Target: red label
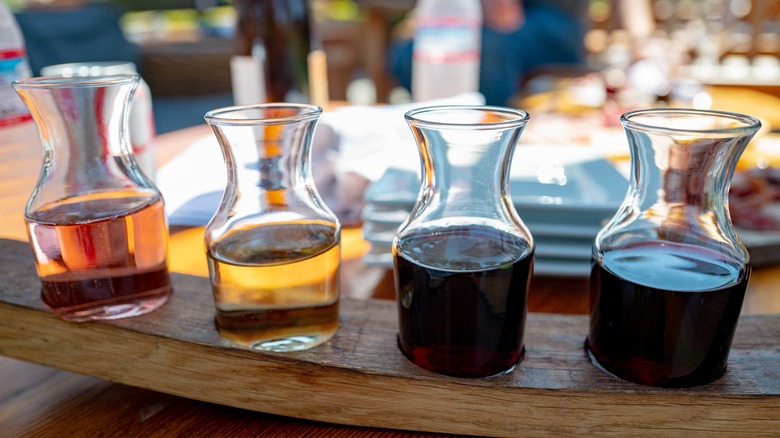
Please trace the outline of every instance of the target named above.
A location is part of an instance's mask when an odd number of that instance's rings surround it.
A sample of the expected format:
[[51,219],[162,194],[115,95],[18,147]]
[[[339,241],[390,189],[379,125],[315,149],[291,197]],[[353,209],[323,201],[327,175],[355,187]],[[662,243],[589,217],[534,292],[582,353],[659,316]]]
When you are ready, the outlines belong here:
[[22,115],[4,118],[0,118],[0,127],[13,125],[27,121],[31,120],[32,116],[29,114]]
[[455,62],[474,61],[480,59],[480,53],[476,51],[468,51],[466,52],[450,53],[433,55],[429,53],[414,52],[413,57],[414,60],[430,61],[434,62],[445,63]]
[[0,60],[5,59],[7,59],[20,58],[25,56],[25,52],[24,49],[18,48],[20,49],[0,50]]

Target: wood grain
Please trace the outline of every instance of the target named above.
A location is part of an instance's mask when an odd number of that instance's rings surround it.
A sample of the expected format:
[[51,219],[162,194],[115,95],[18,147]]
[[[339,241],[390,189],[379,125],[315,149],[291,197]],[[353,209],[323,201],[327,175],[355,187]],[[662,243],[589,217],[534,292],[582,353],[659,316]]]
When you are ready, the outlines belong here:
[[0,239],[0,354],[115,382],[222,405],[331,423],[448,433],[503,436],[565,434],[593,432],[620,434],[710,431],[715,436],[775,433],[780,425],[780,363],[780,316],[758,315],[742,317],[726,375],[712,385],[680,390],[649,388],[620,381],[601,372],[589,364],[582,349],[588,317],[530,313],[527,326],[527,356],[516,370],[504,376],[477,380],[449,378],[426,372],[408,363],[395,346],[396,323],[394,303],[386,301],[345,299],[342,307],[341,328],[332,341],[309,351],[287,354],[264,353],[233,347],[213,330],[213,307],[207,278],[174,274],[175,295],[167,305],[151,314],[119,321],[79,324],[62,321],[48,312],[38,298],[39,285],[28,247],[22,242]]

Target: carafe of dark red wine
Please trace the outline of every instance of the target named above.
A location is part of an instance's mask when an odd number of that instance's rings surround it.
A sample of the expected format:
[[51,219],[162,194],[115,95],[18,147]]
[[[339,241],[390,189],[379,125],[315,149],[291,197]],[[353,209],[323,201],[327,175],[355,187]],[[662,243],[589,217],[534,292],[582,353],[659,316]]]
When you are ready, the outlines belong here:
[[743,151],[760,127],[760,122],[753,117],[725,112],[679,109],[650,109],[626,113],[621,120],[628,138],[631,161],[630,185],[625,200],[615,215],[599,233],[595,241],[590,286],[591,316],[586,348],[595,365],[620,378],[645,385],[675,387],[695,386],[713,381],[724,373],[731,344],[736,328],[751,270],[748,253],[736,234],[728,212],[727,195],[736,165]]
[[35,120],[43,147],[43,163],[39,178],[25,209],[24,216],[38,274],[42,283],[42,300],[61,318],[76,321],[120,318],[146,313],[164,305],[171,292],[167,262],[168,232],[162,196],[159,191],[140,169],[130,149],[128,135],[128,110],[131,96],[139,81],[138,74],[98,77],[46,77],[21,80],[13,84]]
[[484,377],[511,371],[523,356],[523,339],[526,314],[526,295],[533,269],[534,245],[531,235],[513,207],[509,192],[509,171],[515,147],[530,116],[521,110],[493,107],[446,106],[422,108],[408,112],[405,117],[413,132],[421,155],[422,183],[417,202],[408,218],[400,227],[393,242],[394,272],[399,318],[398,344],[403,354],[416,365],[433,372],[462,377]]
[[[265,102],[309,102],[309,78],[307,58],[311,49],[311,30],[309,4],[309,0],[238,0],[233,2],[238,18],[235,38],[237,55],[252,58],[259,64],[263,83],[258,85],[264,89]],[[261,102],[244,102],[248,103],[263,103]]]

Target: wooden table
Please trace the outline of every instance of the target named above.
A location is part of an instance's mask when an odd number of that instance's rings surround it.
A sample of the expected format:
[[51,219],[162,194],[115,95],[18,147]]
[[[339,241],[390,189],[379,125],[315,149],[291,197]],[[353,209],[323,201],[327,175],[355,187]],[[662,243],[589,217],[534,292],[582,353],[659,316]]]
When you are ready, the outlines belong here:
[[[364,436],[430,436],[427,434],[326,424],[264,414],[200,402],[105,381],[7,358],[0,358],[0,436],[224,436],[307,436],[311,435]],[[37,177],[40,164],[40,148],[36,137],[0,145],[0,233],[0,237],[26,241],[22,216],[23,208]],[[389,271],[363,266],[361,256],[366,247],[357,227],[344,231],[343,296],[362,298],[393,298],[392,281]],[[534,312],[584,314],[588,312],[587,279],[533,278],[529,299],[529,311]],[[755,269],[743,309],[745,314],[780,313],[780,292],[776,291],[780,276],[780,266]],[[173,229],[171,243],[171,269],[177,272],[202,275],[206,272],[201,245],[201,229]],[[198,126],[160,136],[158,140],[158,160],[161,165],[196,140],[211,133],[206,126]]]

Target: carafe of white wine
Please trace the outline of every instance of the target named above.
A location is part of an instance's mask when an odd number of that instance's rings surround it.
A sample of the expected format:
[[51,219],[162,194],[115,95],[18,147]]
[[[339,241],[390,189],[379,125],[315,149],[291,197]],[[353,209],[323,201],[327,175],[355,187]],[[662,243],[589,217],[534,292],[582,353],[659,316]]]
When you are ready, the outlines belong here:
[[340,281],[340,222],[321,199],[314,185],[311,170],[311,144],[314,131],[322,111],[320,107],[303,104],[279,103],[231,107],[210,111],[205,117],[219,141],[227,168],[227,184],[220,206],[206,228],[205,243],[216,309],[216,325],[222,336],[238,344],[258,350],[291,351],[307,349],[328,341],[337,330]]

